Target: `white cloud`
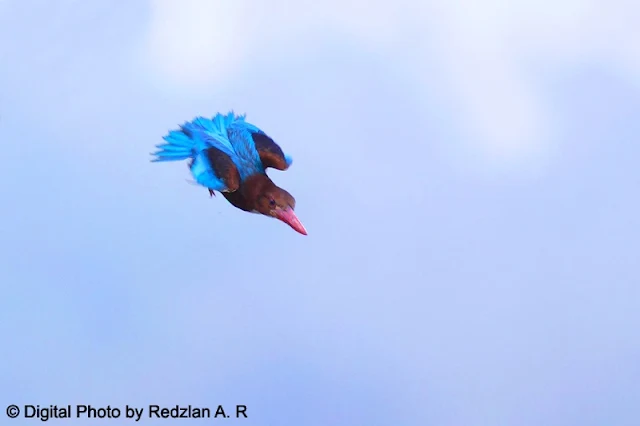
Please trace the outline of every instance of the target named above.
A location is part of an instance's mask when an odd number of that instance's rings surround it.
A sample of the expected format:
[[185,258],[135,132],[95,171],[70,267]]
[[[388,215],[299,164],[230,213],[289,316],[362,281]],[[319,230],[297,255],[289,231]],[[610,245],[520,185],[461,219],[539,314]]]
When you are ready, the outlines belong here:
[[158,72],[160,78],[178,85],[196,87],[227,79],[240,62],[246,59],[252,50],[251,39],[257,35],[240,29],[243,11],[242,2],[187,0],[177,2],[170,0],[152,0],[151,17],[149,29],[143,44],[142,55],[149,65]]
[[551,108],[542,96],[528,65],[532,62],[546,67],[571,66],[585,60],[603,61],[637,83],[640,79],[640,25],[640,7],[629,2],[566,0],[562,2],[523,0],[516,2],[489,0],[481,2],[456,2],[436,0],[421,3],[410,0],[391,2],[356,0],[328,0],[324,2],[277,0],[271,2],[212,0],[151,0],[152,19],[144,46],[149,66],[158,71],[163,83],[186,90],[224,83],[244,63],[262,52],[278,49],[278,40],[295,38],[299,40],[319,34],[346,34],[395,61],[417,69],[426,65],[439,67],[444,79],[444,91],[458,105],[462,121],[472,137],[483,141],[482,148],[495,158],[511,159],[544,153],[550,121],[546,115]]

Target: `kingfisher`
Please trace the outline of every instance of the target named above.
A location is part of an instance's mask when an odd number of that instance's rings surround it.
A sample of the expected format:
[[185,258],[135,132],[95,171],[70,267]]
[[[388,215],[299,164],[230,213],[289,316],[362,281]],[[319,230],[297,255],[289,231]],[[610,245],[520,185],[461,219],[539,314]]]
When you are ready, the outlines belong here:
[[210,119],[200,116],[179,126],[179,129],[171,130],[163,137],[164,143],[156,145],[159,151],[154,152],[152,162],[159,162],[188,160],[188,167],[197,184],[207,188],[211,197],[215,196],[215,191],[220,192],[233,206],[246,212],[257,213],[280,220],[302,235],[307,235],[307,231],[295,214],[295,199],[290,193],[276,185],[265,173],[268,167],[283,171],[287,170],[292,163],[292,157],[285,154],[278,144],[261,129],[245,120],[246,116],[230,112],[225,115],[218,113]]

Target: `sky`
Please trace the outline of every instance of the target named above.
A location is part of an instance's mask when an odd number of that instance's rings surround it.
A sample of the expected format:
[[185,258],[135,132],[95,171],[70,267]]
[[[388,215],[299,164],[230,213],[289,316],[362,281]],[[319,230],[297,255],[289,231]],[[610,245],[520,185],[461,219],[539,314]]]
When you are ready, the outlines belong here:
[[[241,425],[632,426],[640,419],[640,305],[638,168],[640,124],[640,7],[629,1],[547,1],[483,2],[329,0],[325,2],[165,0],[119,2],[66,0],[0,0],[0,139],[2,146],[0,229],[0,330],[6,342],[0,350],[0,419],[7,405],[175,406],[224,407],[246,404],[248,418],[225,421]],[[310,234],[303,237],[278,221],[242,212],[191,183],[186,163],[150,163],[150,154],[168,130],[196,116],[231,111],[242,113],[276,140],[295,161],[287,172],[269,171],[272,178],[296,197],[296,212]],[[198,420],[144,418],[144,424],[192,425]],[[109,425],[132,424],[131,418],[104,420]],[[32,424],[39,421],[20,417],[6,424]],[[88,424],[74,418],[52,424]]]

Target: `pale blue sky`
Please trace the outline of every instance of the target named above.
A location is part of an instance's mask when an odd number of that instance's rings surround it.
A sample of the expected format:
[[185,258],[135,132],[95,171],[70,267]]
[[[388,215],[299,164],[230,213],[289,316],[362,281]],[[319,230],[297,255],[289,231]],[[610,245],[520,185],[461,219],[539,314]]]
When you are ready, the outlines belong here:
[[[525,3],[504,11],[494,0],[463,13],[436,0],[419,10],[375,1],[361,13],[358,0],[331,0],[326,8],[309,12],[277,0],[273,10],[250,2],[140,2],[0,0],[0,138],[2,145],[0,237],[1,326],[0,419],[7,404],[192,405],[247,404],[249,419],[226,421],[245,425],[632,426],[640,420],[639,168],[640,53],[636,45],[638,11],[601,1],[588,8],[571,1],[560,11],[549,2]],[[289,171],[270,175],[297,198],[297,212],[310,234],[305,238],[279,222],[239,211],[185,181],[190,178],[186,164],[151,164],[149,154],[167,130],[184,120],[234,109],[272,135],[295,160]],[[174,425],[192,425],[194,420],[165,420]],[[123,419],[107,421],[109,425],[131,424]],[[34,424],[23,419],[6,424]]]

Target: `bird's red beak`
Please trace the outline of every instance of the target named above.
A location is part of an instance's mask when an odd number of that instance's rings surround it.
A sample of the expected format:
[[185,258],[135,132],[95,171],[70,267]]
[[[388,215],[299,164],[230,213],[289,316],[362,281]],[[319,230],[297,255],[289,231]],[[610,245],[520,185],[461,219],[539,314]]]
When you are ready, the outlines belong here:
[[300,233],[300,234],[307,235],[307,232],[305,228],[297,217],[294,212],[292,208],[287,208],[283,210],[276,210],[276,217],[280,220],[292,227],[296,231]]

